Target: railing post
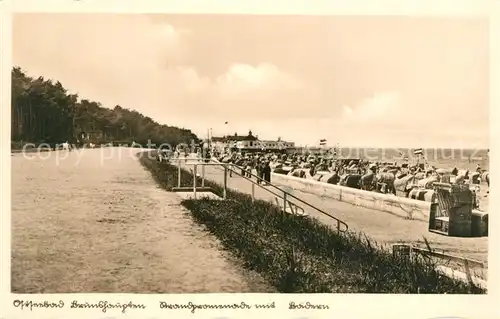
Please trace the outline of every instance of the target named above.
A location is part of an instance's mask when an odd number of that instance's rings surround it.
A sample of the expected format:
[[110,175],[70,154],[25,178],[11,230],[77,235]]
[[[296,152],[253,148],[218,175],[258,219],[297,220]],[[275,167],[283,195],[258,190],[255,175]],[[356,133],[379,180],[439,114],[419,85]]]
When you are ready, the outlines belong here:
[[181,166],[180,166],[181,164],[179,159],[178,164],[178,188],[182,187],[181,186]]
[[228,169],[226,163],[224,166],[224,181],[223,186],[224,184],[223,189],[223,199],[226,200],[227,198],[227,171]]
[[205,185],[205,165],[202,164],[202,182],[201,187],[203,188]]
[[284,192],[283,199],[284,201],[283,206],[284,212],[286,212],[287,202],[287,196],[286,192]]
[[193,175],[193,185],[194,199],[196,199],[196,190],[197,168],[197,164],[194,164]]
[[255,185],[252,181],[251,185],[252,187],[252,193],[251,191],[252,198],[252,202],[254,202],[255,198]]

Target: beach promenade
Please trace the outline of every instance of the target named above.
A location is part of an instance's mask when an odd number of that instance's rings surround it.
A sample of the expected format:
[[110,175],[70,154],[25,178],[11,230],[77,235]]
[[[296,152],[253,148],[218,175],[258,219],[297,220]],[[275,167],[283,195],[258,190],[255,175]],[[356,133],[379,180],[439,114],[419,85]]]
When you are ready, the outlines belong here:
[[274,292],[257,274],[244,270],[238,261],[222,250],[218,241],[192,220],[189,212],[180,205],[181,199],[174,193],[166,192],[158,188],[152,177],[141,165],[135,155],[141,149],[112,148],[79,150],[69,153],[46,152],[41,158],[27,159],[21,154],[12,154],[12,222],[11,261],[12,292],[17,293],[185,293]]
[[[424,236],[434,249],[444,251],[449,254],[458,255],[487,263],[488,253],[488,237],[472,238],[465,238],[449,237],[429,232],[427,223],[416,220],[409,220],[384,212],[360,207],[311,194],[297,191],[285,186],[280,186],[286,191],[347,223],[351,231],[362,232],[380,244],[388,245],[403,242],[424,245]],[[228,180],[228,187],[244,193],[251,194],[252,186],[250,182],[234,174]],[[215,166],[206,166],[205,171],[206,178],[222,185],[224,178],[223,169]],[[304,208],[309,215],[316,218],[335,228],[336,223],[333,219],[301,204],[296,203]],[[255,186],[255,197],[262,200],[275,202],[275,196],[260,187]],[[190,165],[184,168],[189,169]]]

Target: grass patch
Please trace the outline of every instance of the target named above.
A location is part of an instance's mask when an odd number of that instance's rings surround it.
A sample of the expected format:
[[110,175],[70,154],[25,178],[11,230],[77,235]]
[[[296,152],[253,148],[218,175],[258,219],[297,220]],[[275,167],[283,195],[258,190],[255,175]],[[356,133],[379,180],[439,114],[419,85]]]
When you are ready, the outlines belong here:
[[[478,294],[485,293],[485,290],[442,275],[436,271],[434,261],[420,257],[409,259],[394,255],[363,235],[352,233],[339,233],[315,219],[299,217],[284,213],[277,207],[268,202],[257,200],[252,203],[251,196],[227,189],[227,201],[203,199],[186,200],[181,203],[191,211],[194,218],[198,223],[202,224],[223,243],[224,247],[242,260],[247,268],[257,271],[281,293],[445,293]],[[141,162],[163,189],[170,190],[178,184],[178,170],[176,166],[156,162],[155,157],[141,156]],[[181,179],[181,186],[192,186],[193,176],[190,172],[182,170]],[[205,186],[211,187],[218,195],[222,196],[222,187],[216,183],[205,180]],[[201,177],[196,183],[201,186]]]

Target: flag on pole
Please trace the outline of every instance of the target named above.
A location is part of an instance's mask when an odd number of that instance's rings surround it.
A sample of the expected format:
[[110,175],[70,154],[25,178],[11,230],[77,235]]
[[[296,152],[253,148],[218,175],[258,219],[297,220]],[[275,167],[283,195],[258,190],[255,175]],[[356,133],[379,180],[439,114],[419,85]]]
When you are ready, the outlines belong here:
[[416,149],[413,151],[414,155],[422,155],[423,153],[423,149],[421,148],[417,148],[419,149]]

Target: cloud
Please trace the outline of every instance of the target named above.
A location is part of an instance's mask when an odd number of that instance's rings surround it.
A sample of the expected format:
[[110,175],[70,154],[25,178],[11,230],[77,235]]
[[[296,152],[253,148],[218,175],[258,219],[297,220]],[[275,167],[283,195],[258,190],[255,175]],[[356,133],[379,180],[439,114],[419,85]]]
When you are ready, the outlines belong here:
[[285,72],[279,70],[275,65],[268,63],[262,63],[256,66],[245,64],[234,64],[228,69],[226,73],[218,77],[215,82],[222,96],[226,95],[230,95],[250,93],[258,93],[255,91],[260,91],[260,93],[267,92],[303,89],[307,86],[301,80],[294,76]]
[[378,93],[371,97],[363,100],[355,107],[343,106],[343,115],[342,119],[348,123],[355,122],[359,124],[377,122],[381,124],[388,124],[400,120],[399,116],[402,109],[401,100],[399,94],[392,92],[385,92],[381,93]]
[[[104,106],[111,107],[117,104],[138,110],[163,122],[172,123],[172,119],[188,118],[205,110],[204,118],[217,118],[231,113],[233,118],[259,118],[283,116],[301,116],[312,110],[317,103],[319,93],[297,76],[269,62],[251,63],[229,61],[226,68],[209,76],[203,74],[203,65],[188,64],[186,58],[190,54],[197,54],[209,63],[209,56],[218,52],[192,52],[190,42],[193,38],[193,31],[184,27],[177,27],[166,21],[154,21],[145,16],[137,15],[58,15],[45,14],[27,15],[23,14],[15,16],[14,62],[35,76],[41,75],[58,80],[73,92],[77,92],[83,97],[101,102]],[[287,111],[283,112],[282,106],[286,106]]]
[[309,111],[306,106],[311,104],[316,95],[315,89],[308,85],[298,77],[285,71],[279,70],[276,65],[269,63],[262,63],[254,65],[239,63],[234,63],[219,75],[212,78],[202,75],[193,67],[178,67],[170,71],[168,100],[182,101],[183,112],[192,114],[199,113],[200,109],[211,110],[204,114],[206,118],[215,118],[226,115],[230,111],[233,118],[244,118],[256,120],[260,118],[297,116],[306,115]]
[[125,91],[139,83],[157,77],[157,73],[169,63],[178,63],[182,61],[182,54],[187,48],[184,39],[187,33],[176,29],[167,23],[153,23],[145,16],[135,15],[132,20],[130,15],[50,14],[21,14],[14,17],[14,62],[27,70],[30,74],[46,76],[60,80],[63,84],[88,94],[91,99],[93,94],[96,99],[101,96],[107,97],[107,94],[101,94],[100,90],[104,88],[124,86]]
[[438,125],[444,121],[451,125],[447,128],[451,129],[455,125],[460,123],[449,121],[453,118],[451,112],[441,112],[441,110],[429,110],[428,106],[417,100],[405,99],[403,94],[393,91],[377,92],[370,97],[362,99],[352,107],[346,105],[342,107],[342,115],[338,123],[347,127],[354,125],[364,125],[374,130],[385,131],[409,131],[418,132],[430,127],[438,128]]
[[353,112],[353,111],[349,106],[343,105],[345,106],[342,106],[343,113],[345,117],[350,118],[352,116]]
[[[58,80],[71,92],[77,92],[82,97],[101,102],[105,107],[112,107],[117,104],[127,108],[132,108],[150,116],[164,116],[165,105],[181,109],[183,100],[180,85],[203,82],[191,80],[198,75],[186,68],[177,69],[177,65],[183,65],[184,52],[189,49],[190,30],[177,28],[167,22],[155,23],[143,15],[44,14],[17,14],[14,18],[13,56],[15,65],[21,66],[29,75],[36,76],[42,75],[47,78]],[[186,86],[185,90],[199,89]],[[171,94],[176,99],[169,100]]]
[[223,73],[213,79],[201,75],[192,67],[176,67],[174,77],[178,76],[182,85],[181,90],[185,89],[193,94],[211,94],[212,98],[219,100],[245,100],[249,98],[271,99],[278,94],[284,94],[296,90],[305,90],[308,86],[298,78],[290,74],[279,70],[275,65],[268,63],[262,63],[255,66],[241,63],[233,64]]
[[199,75],[194,68],[186,67],[177,67],[176,70],[177,74],[173,75],[179,77],[182,88],[183,89],[192,94],[201,94],[205,93],[210,90],[212,85],[212,81],[208,77],[204,77]]

